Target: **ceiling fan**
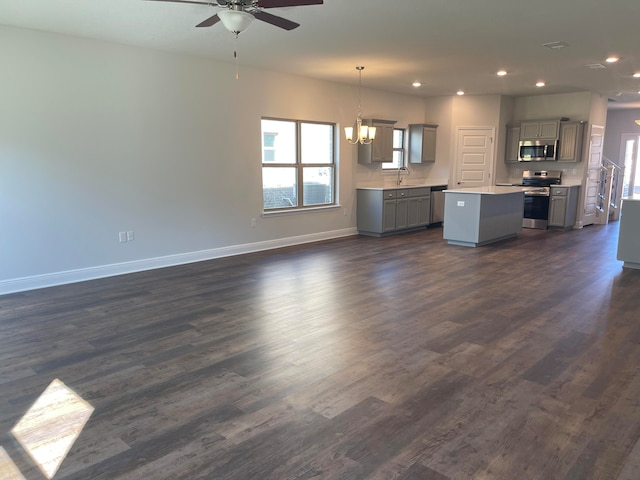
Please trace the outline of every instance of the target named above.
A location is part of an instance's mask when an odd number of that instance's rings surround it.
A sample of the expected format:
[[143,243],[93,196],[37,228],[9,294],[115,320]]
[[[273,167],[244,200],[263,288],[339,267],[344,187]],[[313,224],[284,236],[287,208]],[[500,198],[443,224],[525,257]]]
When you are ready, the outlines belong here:
[[148,0],[151,1],[158,1],[178,3],[195,4],[207,5],[222,8],[222,10],[195,26],[198,27],[210,27],[221,21],[226,28],[237,35],[247,29],[251,22],[255,19],[262,21],[286,30],[292,30],[301,25],[284,18],[266,12],[262,9],[310,5],[319,5],[323,4],[323,0],[217,0],[208,2],[195,0]]

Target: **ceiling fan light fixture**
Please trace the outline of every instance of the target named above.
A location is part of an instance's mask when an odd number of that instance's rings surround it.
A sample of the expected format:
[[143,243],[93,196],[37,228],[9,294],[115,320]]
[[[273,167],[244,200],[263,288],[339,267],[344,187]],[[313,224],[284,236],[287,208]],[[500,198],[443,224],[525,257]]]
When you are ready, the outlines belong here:
[[219,11],[218,16],[225,27],[228,30],[237,35],[243,32],[250,26],[254,19],[254,16],[244,11],[238,10],[230,10]]

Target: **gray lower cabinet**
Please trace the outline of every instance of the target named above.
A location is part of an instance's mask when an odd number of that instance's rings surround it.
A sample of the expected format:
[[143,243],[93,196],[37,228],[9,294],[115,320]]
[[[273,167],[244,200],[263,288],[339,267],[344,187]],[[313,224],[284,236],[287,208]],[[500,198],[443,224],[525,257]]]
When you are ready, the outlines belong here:
[[430,217],[430,187],[421,187],[417,188],[369,189],[357,189],[357,228],[359,233],[363,235],[380,236],[421,228],[428,226]]
[[[383,205],[383,211],[382,222],[383,228],[381,233],[393,232],[397,230],[407,228],[407,219],[408,205],[405,191],[396,191],[393,199],[389,198],[385,198]],[[392,196],[390,192],[386,191],[388,197]],[[358,218],[360,218],[360,210],[358,210]]]
[[431,205],[430,188],[421,188],[419,189],[413,189],[408,191],[407,208],[407,227],[409,228],[425,226],[429,225],[431,214]]
[[571,228],[575,225],[577,217],[577,211],[579,186],[552,186],[550,193],[548,224],[549,229],[567,229]]

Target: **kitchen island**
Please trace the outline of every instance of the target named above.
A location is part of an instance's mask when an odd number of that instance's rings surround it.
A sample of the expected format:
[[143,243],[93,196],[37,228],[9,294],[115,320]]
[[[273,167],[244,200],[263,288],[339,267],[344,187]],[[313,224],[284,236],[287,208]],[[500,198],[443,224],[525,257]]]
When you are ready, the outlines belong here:
[[624,262],[623,267],[629,268],[640,269],[640,194],[632,197],[623,198],[622,202],[619,231],[617,259]]
[[476,247],[515,236],[522,231],[524,196],[524,188],[501,186],[487,186],[445,190],[445,206],[443,238],[453,245]]

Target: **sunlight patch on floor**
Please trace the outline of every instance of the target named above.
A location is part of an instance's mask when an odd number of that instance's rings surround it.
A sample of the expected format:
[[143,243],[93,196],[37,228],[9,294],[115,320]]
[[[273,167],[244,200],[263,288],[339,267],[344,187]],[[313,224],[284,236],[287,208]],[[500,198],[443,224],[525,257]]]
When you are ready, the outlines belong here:
[[79,435],[92,413],[94,408],[59,380],[54,379],[11,431],[14,436],[38,466],[47,479],[52,479]]
[[26,480],[17,467],[13,462],[3,447],[0,447],[0,478],[4,480]]

